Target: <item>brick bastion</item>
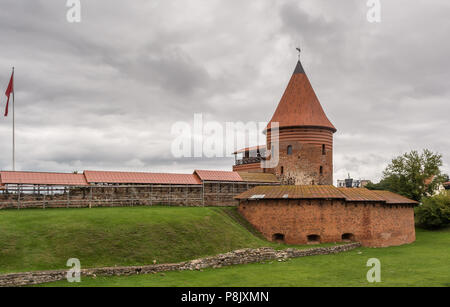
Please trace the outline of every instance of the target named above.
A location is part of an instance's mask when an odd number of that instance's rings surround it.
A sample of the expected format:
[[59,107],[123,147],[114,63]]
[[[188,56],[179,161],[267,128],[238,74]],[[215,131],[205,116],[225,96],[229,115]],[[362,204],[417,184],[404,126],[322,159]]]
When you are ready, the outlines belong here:
[[333,186],[276,186],[272,187],[256,187],[235,197],[240,201],[238,209],[241,215],[245,218],[270,241],[280,241],[290,244],[312,244],[332,242],[344,242],[359,241],[363,246],[374,247],[385,247],[411,243],[415,241],[414,206],[418,203],[388,191],[370,191],[366,189],[355,189],[337,188]]

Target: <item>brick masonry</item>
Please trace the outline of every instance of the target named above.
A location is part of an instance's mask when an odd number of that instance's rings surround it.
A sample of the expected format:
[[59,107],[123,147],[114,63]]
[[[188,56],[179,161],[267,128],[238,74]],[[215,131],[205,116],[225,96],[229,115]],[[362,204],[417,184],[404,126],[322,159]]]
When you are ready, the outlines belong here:
[[[283,261],[290,258],[296,258],[308,256],[332,254],[348,251],[361,246],[359,243],[348,244],[329,247],[305,249],[304,250],[291,248],[283,250],[275,250],[271,248],[245,249],[235,251],[210,257],[173,264],[159,264],[143,266],[115,267],[84,269],[81,270],[81,278],[85,277],[106,276],[127,276],[139,274],[149,274],[170,271],[197,270],[208,268],[219,268],[224,266],[253,263],[271,260]],[[0,287],[22,286],[39,284],[44,283],[62,280],[66,279],[67,270],[55,270],[51,271],[28,272],[0,275]]]
[[283,239],[287,244],[302,244],[315,243],[313,239],[318,239],[319,243],[334,242],[341,242],[346,239],[361,242],[362,246],[379,247],[385,247],[411,243],[415,241],[414,210],[412,205],[389,205],[378,202],[347,202],[343,200],[268,200],[250,201],[242,200],[238,208],[239,212],[258,230],[269,240],[274,241]]
[[[281,129],[279,133],[279,162],[277,167],[266,171],[273,173],[279,178],[282,184],[301,185],[329,185],[333,184],[333,132],[327,129],[319,128],[292,128],[290,129]],[[268,148],[271,148],[271,134],[269,130],[267,137]],[[292,151],[288,152],[288,146],[292,146]]]

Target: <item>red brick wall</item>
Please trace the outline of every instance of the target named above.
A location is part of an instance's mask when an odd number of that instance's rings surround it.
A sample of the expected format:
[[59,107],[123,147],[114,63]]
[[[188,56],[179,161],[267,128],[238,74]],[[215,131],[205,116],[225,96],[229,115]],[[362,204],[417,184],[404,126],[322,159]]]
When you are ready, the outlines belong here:
[[391,206],[379,203],[348,202],[336,200],[260,200],[258,201],[242,201],[239,206],[239,212],[269,240],[273,240],[273,235],[278,233],[284,235],[285,242],[289,244],[308,244],[307,235],[319,235],[321,243],[332,242],[341,242],[343,234],[348,233],[353,235],[355,240],[361,242],[364,246],[381,247],[411,243],[415,240],[414,211],[412,206],[396,205]]
[[[294,128],[292,129],[282,129],[279,134],[279,162],[278,166],[270,171],[278,176],[282,182],[286,184],[303,185],[317,184],[326,185],[331,185],[333,182],[333,131],[319,128]],[[271,134],[269,130],[267,137],[268,148],[271,148]],[[288,146],[292,146],[292,154],[288,155]],[[325,151],[323,154],[323,146],[325,146]],[[322,173],[319,172],[322,166]]]

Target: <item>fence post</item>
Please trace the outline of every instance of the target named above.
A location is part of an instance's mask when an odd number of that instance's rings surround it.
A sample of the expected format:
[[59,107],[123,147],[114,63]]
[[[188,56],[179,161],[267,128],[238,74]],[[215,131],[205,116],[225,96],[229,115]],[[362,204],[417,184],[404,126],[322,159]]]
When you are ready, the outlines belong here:
[[70,204],[70,188],[68,185],[67,190],[67,201],[66,208],[69,208]]
[[92,194],[92,185],[90,188],[90,197],[89,204],[89,208],[92,208],[93,192]]
[[44,190],[43,204],[43,209],[47,208],[46,207],[46,194]]
[[19,211],[20,207],[20,189],[21,191],[20,187],[22,186],[18,185],[17,186],[17,191],[18,195],[17,202],[17,208]]
[[204,208],[205,204],[205,184],[203,180],[202,182],[202,205]]

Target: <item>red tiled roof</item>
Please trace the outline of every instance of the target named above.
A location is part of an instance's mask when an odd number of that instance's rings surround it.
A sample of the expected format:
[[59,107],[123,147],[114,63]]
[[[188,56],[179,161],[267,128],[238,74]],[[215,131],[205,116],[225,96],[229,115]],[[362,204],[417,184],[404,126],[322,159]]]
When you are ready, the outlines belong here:
[[1,183],[2,185],[9,184],[18,184],[51,185],[72,185],[77,186],[88,185],[83,174],[61,173],[39,172],[29,172],[15,171],[17,172],[9,171],[0,171]]
[[395,193],[388,191],[374,190],[371,192],[374,192],[385,200],[387,204],[418,204],[418,202],[405,197]]
[[372,191],[365,188],[338,188],[339,191],[343,194],[344,194],[347,201],[382,201],[385,199]]
[[256,151],[261,149],[265,149],[266,147],[266,145],[260,145],[258,146],[249,147],[241,149],[240,149],[234,152],[233,154],[243,153],[245,152]]
[[327,128],[336,133],[336,129],[327,117],[313,89],[307,76],[304,71],[300,61],[299,61],[295,70],[273,116],[266,129],[270,129],[271,122],[278,122],[280,128],[285,127],[320,127]]
[[88,183],[103,183],[144,184],[168,184],[191,185],[196,185],[201,183],[197,176],[190,174],[155,173],[131,172],[102,171],[85,171],[84,174]]
[[345,197],[336,187],[329,185],[303,185],[301,186],[259,186],[242,193],[234,198],[238,199],[345,199]]
[[363,188],[339,188],[329,185],[316,185],[312,186],[259,186],[242,193],[234,198],[242,200],[261,199],[344,199],[347,201],[375,201],[384,202],[387,204],[417,204],[417,202],[391,192],[385,191],[373,191]]
[[231,171],[219,171],[199,170],[195,170],[193,174],[197,174],[199,178],[203,181],[220,181],[237,182],[241,182],[243,181],[239,174],[239,173]]

